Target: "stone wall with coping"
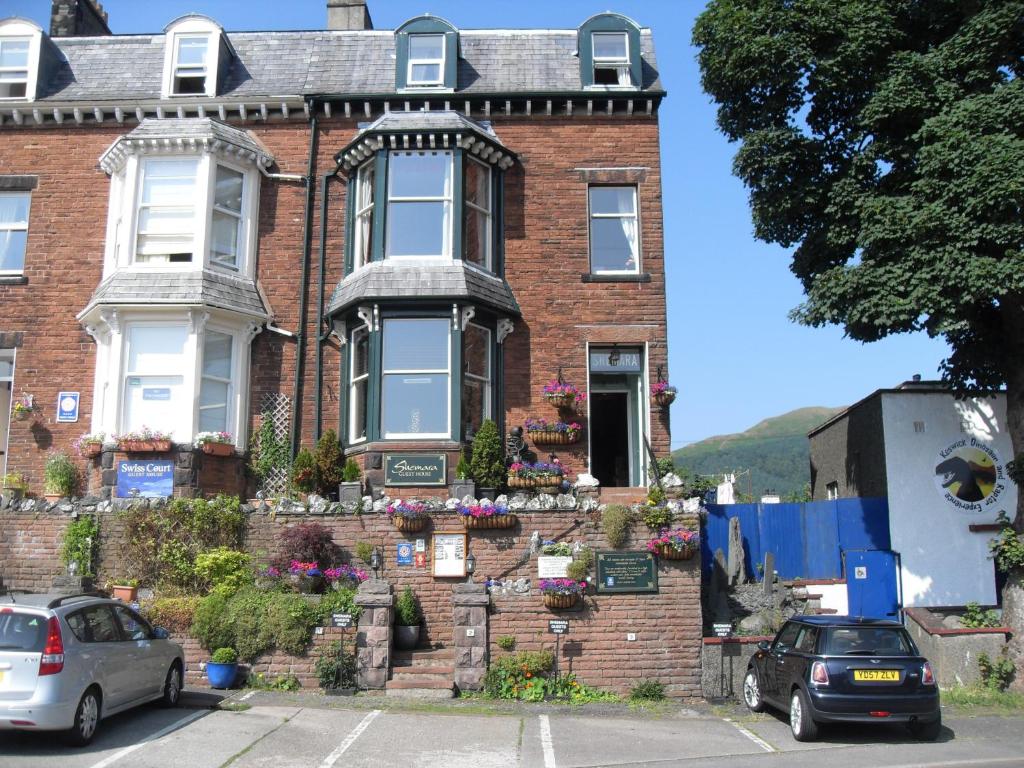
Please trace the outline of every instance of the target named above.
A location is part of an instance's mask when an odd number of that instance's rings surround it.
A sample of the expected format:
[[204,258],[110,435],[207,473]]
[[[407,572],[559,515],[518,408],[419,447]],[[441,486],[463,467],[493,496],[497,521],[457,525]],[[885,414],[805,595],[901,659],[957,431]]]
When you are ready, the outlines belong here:
[[[691,701],[701,699],[700,655],[701,649],[700,573],[698,560],[657,562],[659,592],[613,595],[590,592],[572,611],[546,610],[537,588],[537,543],[549,539],[608,550],[596,503],[591,498],[578,505],[572,495],[528,497],[520,493],[506,500],[519,518],[514,528],[466,531],[452,501],[431,500],[431,523],[423,533],[407,535],[397,530],[383,511],[388,499],[367,502],[368,513],[358,514],[349,506],[314,498],[311,504],[283,501],[275,505],[246,506],[244,545],[259,563],[276,556],[281,532],[299,523],[318,522],[330,530],[335,541],[353,560],[356,542],[366,541],[385,553],[380,576],[398,593],[408,584],[415,592],[424,613],[423,641],[428,644],[474,649],[457,665],[467,686],[480,675],[480,663],[496,653],[498,637],[513,636],[517,650],[555,649],[555,636],[548,632],[549,619],[569,619],[570,629],[560,642],[559,671],[574,672],[583,683],[624,693],[643,679],[660,680],[671,697]],[[33,499],[0,511],[0,577],[13,589],[45,590],[62,569],[57,556],[64,527],[76,513],[96,515],[100,525],[99,585],[118,575],[125,535],[118,510],[129,504],[158,505],[161,501],[104,501],[96,498],[50,505]],[[473,579],[432,576],[431,534],[444,531],[467,532],[468,550],[477,560]],[[398,542],[423,540],[428,567],[399,566],[395,560]],[[460,605],[459,599],[453,587],[467,583],[490,584],[488,605]],[[626,550],[642,550],[651,534],[642,523],[633,525]],[[467,637],[466,628],[483,629]]]
[[935,676],[940,688],[945,689],[957,686],[969,686],[981,682],[978,659],[981,654],[986,654],[993,662],[999,659],[1009,639],[1010,631],[1009,627],[981,628],[951,627],[944,623],[942,613],[922,608],[911,608],[904,610],[907,616],[906,627],[923,655],[931,662]]

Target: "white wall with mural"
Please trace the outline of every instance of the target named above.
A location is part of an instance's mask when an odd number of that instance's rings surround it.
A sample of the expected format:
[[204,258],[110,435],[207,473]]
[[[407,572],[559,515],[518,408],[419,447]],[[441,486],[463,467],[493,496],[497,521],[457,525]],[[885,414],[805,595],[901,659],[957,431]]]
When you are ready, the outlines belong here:
[[1017,504],[1017,488],[1007,476],[1005,466],[1013,455],[1006,424],[1004,397],[958,400],[944,392],[905,392],[883,394],[882,406],[892,550],[901,553],[903,606],[954,606],[973,601],[990,605],[996,602],[994,566],[987,549],[992,533],[972,533],[969,524],[994,522],[1002,509],[1012,518]]

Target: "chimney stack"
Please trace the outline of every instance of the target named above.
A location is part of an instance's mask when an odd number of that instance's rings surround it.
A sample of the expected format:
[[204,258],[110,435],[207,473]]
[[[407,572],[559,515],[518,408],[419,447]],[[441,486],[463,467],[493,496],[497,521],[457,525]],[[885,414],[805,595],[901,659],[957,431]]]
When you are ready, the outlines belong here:
[[327,30],[368,30],[373,29],[371,17],[365,0],[327,0]]
[[97,0],[52,0],[50,32],[50,37],[106,36],[112,34],[107,22],[108,15]]

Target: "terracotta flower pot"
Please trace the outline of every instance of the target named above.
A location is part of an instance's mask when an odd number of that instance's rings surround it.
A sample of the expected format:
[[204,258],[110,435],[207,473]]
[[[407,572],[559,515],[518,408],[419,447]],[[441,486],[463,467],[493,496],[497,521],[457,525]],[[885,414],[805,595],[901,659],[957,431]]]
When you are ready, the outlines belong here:
[[689,560],[696,554],[697,546],[693,545],[688,545],[680,551],[669,545],[658,545],[658,556],[663,559],[670,560]]
[[93,459],[99,456],[102,451],[102,443],[91,442],[80,445],[80,453],[83,459]]
[[465,528],[470,529],[508,529],[514,527],[517,522],[517,517],[513,514],[505,514],[486,517],[475,517],[467,515],[462,517]]
[[166,439],[162,440],[126,440],[120,441],[118,445],[119,450],[130,453],[157,452],[167,452],[171,450],[171,440]]
[[231,443],[206,442],[201,444],[200,448],[204,454],[223,457],[234,455],[234,447]]
[[544,593],[543,600],[545,607],[555,610],[569,609],[576,605],[579,595],[574,593],[570,594]]
[[427,521],[427,517],[425,516],[411,518],[400,515],[395,515],[393,519],[395,527],[402,532],[417,532],[421,531],[425,528]]
[[138,588],[136,586],[120,585],[115,585],[111,587],[112,597],[129,603],[134,602],[137,597]]

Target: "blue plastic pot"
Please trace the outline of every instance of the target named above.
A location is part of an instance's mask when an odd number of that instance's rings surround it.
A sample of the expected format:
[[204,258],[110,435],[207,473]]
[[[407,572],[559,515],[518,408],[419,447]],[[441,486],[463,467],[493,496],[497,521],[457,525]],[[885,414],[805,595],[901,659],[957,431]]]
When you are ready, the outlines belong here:
[[207,662],[206,669],[207,678],[212,688],[219,689],[226,689],[232,687],[236,678],[238,663],[221,663]]

